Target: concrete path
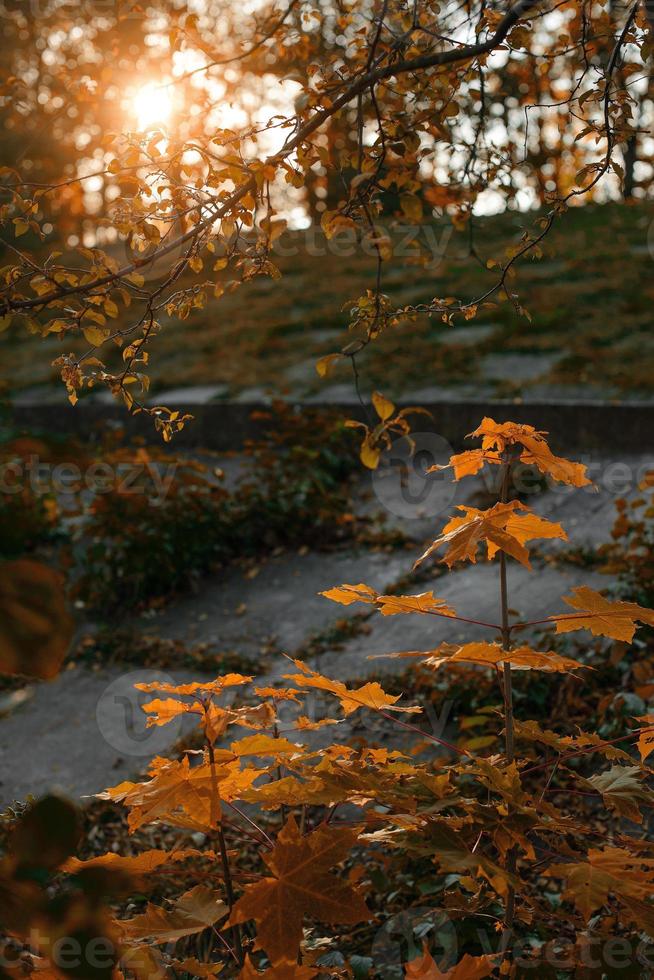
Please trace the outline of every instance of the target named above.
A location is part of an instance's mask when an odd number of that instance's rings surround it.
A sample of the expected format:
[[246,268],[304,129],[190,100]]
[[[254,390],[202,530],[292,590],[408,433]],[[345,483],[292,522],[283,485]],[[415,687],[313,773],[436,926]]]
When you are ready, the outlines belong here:
[[30,794],[39,796],[49,791],[56,791],[73,798],[90,795],[133,776],[155,756],[166,752],[184,731],[184,721],[177,720],[165,728],[145,728],[146,717],[138,705],[152,696],[141,694],[134,689],[134,683],[158,680],[182,682],[192,679],[189,673],[115,667],[94,671],[81,667],[74,667],[65,671],[53,681],[34,685],[29,699],[14,711],[0,720],[0,803],[5,806],[15,800],[24,800]]
[[[481,479],[457,486],[439,476],[431,486],[417,470],[413,483],[400,480],[402,465],[363,479],[358,496],[360,509],[371,513],[383,508],[389,523],[405,532],[409,545],[391,552],[358,549],[321,553],[289,553],[263,561],[254,575],[235,568],[204,582],[199,593],[179,600],[161,613],[137,620],[134,629],[191,642],[209,642],[219,650],[239,652],[259,661],[264,682],[276,679],[290,667],[280,653],[302,654],[311,639],[356,613],[370,613],[365,630],[325,649],[314,664],[327,675],[347,681],[406,669],[410,661],[369,660],[372,655],[410,649],[429,650],[440,642],[469,640],[483,635],[480,628],[433,617],[409,616],[384,617],[362,605],[344,607],[332,603],[317,594],[337,584],[364,582],[379,590],[388,590],[408,573],[425,542],[437,534],[454,506],[465,501],[481,507],[490,505],[489,488]],[[168,680],[187,680],[189,674],[114,666],[97,671],[75,666],[51,683],[34,685],[32,696],[10,713],[0,717],[0,802],[4,804],[55,788],[75,797],[91,794],[140,772],[153,756],[167,753],[183,731],[181,724],[146,731],[133,683],[163,675]],[[524,499],[540,513],[565,525],[573,547],[593,549],[610,537],[617,495],[635,496],[638,480],[653,461],[646,457],[591,459],[599,490],[528,492]],[[560,597],[582,582],[603,589],[610,581],[579,566],[535,559],[533,573],[511,564],[509,571],[510,606],[522,616],[538,620],[561,609]],[[465,616],[494,623],[499,615],[497,568],[484,560],[443,575],[435,564],[435,577],[408,590],[415,593],[431,589]],[[539,542],[539,553],[544,557],[565,547],[558,542]]]

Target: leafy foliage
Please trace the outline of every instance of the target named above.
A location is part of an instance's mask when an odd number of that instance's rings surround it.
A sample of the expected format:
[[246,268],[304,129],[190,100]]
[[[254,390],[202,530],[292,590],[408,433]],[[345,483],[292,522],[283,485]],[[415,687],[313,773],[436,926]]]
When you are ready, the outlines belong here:
[[[165,328],[261,277],[279,278],[273,247],[299,200],[303,220],[312,208],[328,243],[348,231],[371,252],[370,282],[348,302],[351,341],[317,362],[320,375],[345,358],[359,392],[359,355],[409,323],[470,321],[487,309],[530,320],[515,274],[525,256],[541,258],[546,237],[583,198],[636,191],[639,130],[651,107],[650,87],[634,85],[651,55],[651,11],[640,3],[623,10],[588,2],[523,0],[500,11],[480,0],[465,7],[393,0],[365,10],[362,5],[264,4],[251,21],[237,4],[202,10],[156,2],[142,18],[90,7],[71,31],[68,5],[46,2],[34,24],[20,7],[6,11],[1,123],[9,151],[0,171],[5,264],[0,272],[0,325],[56,340],[55,366],[73,406],[88,391],[102,387],[134,414],[147,415],[167,442],[192,419],[148,398],[150,355]],[[374,680],[352,688],[305,665],[255,694],[255,704],[219,704],[225,687],[247,690],[252,678],[240,675],[159,690],[145,709],[153,725],[187,713],[198,720],[204,747],[179,759],[153,759],[143,779],[108,789],[103,798],[125,806],[133,833],[153,823],[207,838],[208,885],[195,865],[151,855],[135,867],[140,897],[167,871],[191,877],[135,915],[121,904],[126,868],[67,866],[75,840],[75,814],[59,800],[38,802],[21,817],[0,871],[0,888],[11,941],[27,945],[38,925],[36,948],[20,947],[26,972],[118,979],[186,973],[309,978],[322,972],[355,973],[348,926],[367,929],[390,895],[410,907],[425,894],[446,912],[460,937],[457,962],[436,963],[429,952],[409,959],[407,975],[518,976],[523,952],[537,972],[552,973],[547,940],[572,937],[572,969],[583,968],[587,936],[636,938],[654,931],[652,850],[639,829],[643,809],[651,806],[651,718],[646,714],[613,739],[585,730],[569,735],[520,717],[513,674],[577,674],[575,660],[522,639],[537,622],[514,620],[505,575],[509,559],[530,568],[530,541],[566,537],[563,528],[508,500],[507,487],[516,460],[534,464],[546,478],[579,487],[588,482],[583,467],[554,455],[541,431],[486,419],[475,433],[482,446],[450,461],[457,480],[487,465],[502,467],[501,498],[489,509],[468,508],[448,522],[422,558],[444,551],[443,563],[476,562],[480,548],[496,563],[501,610],[490,641],[417,653],[427,669],[491,673],[501,702],[489,713],[504,741],[460,746],[415,724],[416,709]],[[289,488],[284,470],[272,480],[272,520],[260,506],[235,508],[219,486],[181,477],[156,518],[120,498],[105,508],[95,499],[85,530],[92,544],[90,575],[79,584],[106,607],[136,603],[144,594],[183,583],[191,567],[208,568],[268,533],[283,541],[308,500],[333,498],[319,481]],[[468,251],[477,258],[475,213],[489,190],[508,208],[525,200],[546,205],[534,225],[485,260],[483,284],[463,282],[459,295],[394,297],[383,289],[394,248],[381,220],[419,225],[428,211],[467,233]],[[32,569],[51,615],[44,619],[17,583],[21,568],[7,569],[3,591],[9,641],[3,640],[3,664],[49,676],[58,668],[69,623],[60,594],[42,569]],[[551,636],[581,630],[625,644],[654,613],[634,602],[618,603],[581,588],[550,621]],[[118,110],[125,79],[140,71],[171,77],[156,89],[159,115],[166,87],[186,95],[174,125],[123,124]],[[384,614],[439,615],[458,627],[464,619],[432,595],[391,600],[360,584],[330,591],[336,601],[362,600]],[[417,739],[400,750],[346,737],[329,745],[312,741],[367,710]],[[392,435],[409,435],[405,413],[377,392],[359,455],[373,469]],[[100,968],[62,963],[54,948],[61,936],[109,939],[112,954]],[[306,695],[317,691],[337,705],[338,717],[310,717]],[[214,107],[233,98],[247,121],[232,126]],[[275,102],[270,74],[283,81],[286,101],[275,105],[247,94],[256,87]],[[489,956],[474,928],[489,928],[500,944]],[[256,846],[251,869],[238,870],[245,837]],[[427,268],[431,257],[419,246],[406,261]],[[221,93],[211,85],[212,70],[227,64]],[[325,508],[324,525],[341,527],[348,519]],[[242,845],[234,856],[227,847],[229,833]],[[533,105],[540,135],[528,129]],[[323,957],[341,954],[334,971]]]
[[[126,808],[131,834],[155,824],[180,834],[178,847],[149,849],[123,856],[112,853],[81,861],[70,857],[71,843],[36,854],[64,890],[101,871],[146,892],[155,889],[162,875],[172,875],[168,906],[152,901],[136,914],[110,913],[96,925],[113,938],[124,972],[140,976],[144,956],[164,976],[178,967],[197,977],[201,936],[210,935],[206,970],[275,977],[350,976],[362,947],[352,942],[352,928],[370,935],[374,915],[385,916],[388,891],[401,908],[417,903],[420,892],[449,918],[458,938],[458,958],[450,960],[418,942],[405,961],[406,976],[484,977],[517,976],[525,961],[540,975],[550,975],[549,940],[563,934],[571,938],[572,968],[583,965],[582,935],[608,941],[616,934],[631,946],[633,963],[641,932],[651,934],[654,879],[650,846],[639,829],[654,799],[651,788],[652,716],[635,719],[615,737],[593,731],[564,732],[565,712],[551,728],[519,715],[524,685],[549,684],[548,675],[590,677],[581,645],[578,660],[516,637],[536,624],[512,618],[505,586],[500,586],[502,622],[486,625],[500,640],[443,645],[434,651],[400,651],[393,656],[415,658],[435,677],[450,671],[481,691],[498,684],[503,707],[481,705],[457,743],[431,733],[415,717],[420,705],[403,705],[376,680],[350,687],[299,662],[275,684],[251,689],[252,677],[236,674],[180,685],[156,682],[139,686],[153,698],[143,706],[151,724],[164,725],[181,713],[197,717],[204,747],[177,760],[154,759],[144,780],[121,783],[101,796]],[[633,603],[616,602],[582,586],[568,600],[573,612],[554,613],[545,628],[551,642],[562,629],[629,642],[637,623],[650,623],[652,612]],[[384,597],[362,583],[327,590],[326,598],[345,605],[360,601],[388,615],[434,615],[456,624],[462,617],[431,594]],[[325,742],[325,734],[358,711],[372,712],[403,732],[402,749],[350,740]],[[12,934],[20,937],[36,912],[29,892],[12,915]],[[39,822],[32,809],[22,819],[12,850],[29,848]],[[308,718],[305,702],[309,692],[318,692],[341,709]],[[499,939],[490,952],[480,947],[479,932],[489,925]],[[248,695],[243,703],[219,704],[228,687]],[[200,833],[210,845],[205,850],[183,844],[184,835]],[[9,852],[2,870],[6,881],[22,866]],[[583,473],[562,459],[556,465],[560,478]],[[494,553],[500,584],[510,549]],[[104,896],[117,895],[113,877],[101,880]],[[480,720],[495,737],[469,735]],[[196,878],[206,866],[213,869],[211,884]],[[506,448],[502,465],[510,470],[516,459]],[[478,538],[493,544],[492,524]],[[598,646],[591,657],[600,670],[602,654]]]

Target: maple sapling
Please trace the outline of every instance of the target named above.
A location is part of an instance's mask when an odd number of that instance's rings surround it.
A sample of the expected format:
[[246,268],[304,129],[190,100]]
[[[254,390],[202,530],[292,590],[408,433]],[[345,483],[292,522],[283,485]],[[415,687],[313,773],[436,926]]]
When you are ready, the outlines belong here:
[[[568,609],[537,620],[513,619],[506,575],[509,558],[531,569],[530,540],[567,539],[563,528],[510,497],[511,469],[519,460],[572,487],[588,485],[583,466],[553,455],[542,433],[528,426],[484,420],[473,436],[482,436],[482,447],[451,457],[455,479],[476,474],[485,465],[503,467],[499,501],[485,510],[462,505],[416,563],[441,552],[443,564],[476,563],[481,552],[498,563],[498,622],[460,615],[454,604],[428,591],[415,595],[384,595],[363,583],[340,585],[323,594],[343,606],[361,602],[387,617],[415,614],[437,618],[446,626],[471,625],[491,632],[489,640],[444,642],[427,651],[404,650],[383,656],[416,661],[431,672],[446,671],[481,689],[486,670],[497,678],[503,702],[481,705],[474,721],[503,717],[503,750],[495,737],[446,739],[419,725],[420,704],[405,704],[377,680],[349,685],[289,656],[289,672],[251,688],[253,677],[236,673],[188,684],[148,683],[137,686],[154,697],[142,706],[151,726],[165,725],[182,714],[197,718],[204,748],[175,759],[155,758],[142,779],[112,787],[99,796],[126,807],[130,834],[154,823],[183,836],[178,846],[153,848],[136,854],[62,860],[60,873],[73,879],[96,867],[130,876],[141,895],[161,881],[178,882],[171,905],[148,904],[137,916],[108,915],[101,924],[126,964],[144,961],[169,976],[171,970],[196,976],[237,975],[242,980],[308,980],[325,973],[348,974],[324,965],[325,954],[360,954],[354,939],[377,929],[391,899],[403,915],[427,900],[455,926],[462,923],[458,963],[436,961],[428,948],[406,964],[407,979],[423,975],[463,979],[516,975],[533,927],[549,941],[570,932],[577,938],[596,931],[609,939],[618,928],[630,936],[653,928],[654,863],[649,842],[639,834],[643,808],[654,807],[649,760],[654,749],[654,716],[646,713],[628,733],[605,739],[595,731],[568,734],[547,729],[513,709],[518,689],[524,706],[525,677],[556,674],[562,694],[569,676],[591,675],[590,652],[567,656],[558,649],[535,649],[523,631],[540,626],[559,636],[582,630],[628,645],[638,624],[654,625],[654,612],[635,603],[612,600],[583,585],[564,598]],[[402,748],[346,736],[319,746],[313,740],[371,710],[404,733]],[[309,717],[305,702],[310,695],[335,699],[339,717]],[[548,941],[530,948],[528,967],[548,969]],[[218,841],[218,849],[190,847],[184,836],[199,832]],[[467,938],[478,929],[497,937],[492,952]],[[228,688],[248,697],[243,703],[219,704]],[[11,858],[0,872],[0,887],[16,873]],[[564,882],[553,903],[547,898],[558,880]],[[172,946],[184,938],[184,960]],[[597,757],[608,761],[608,769],[594,769]],[[200,935],[212,937],[208,952]]]

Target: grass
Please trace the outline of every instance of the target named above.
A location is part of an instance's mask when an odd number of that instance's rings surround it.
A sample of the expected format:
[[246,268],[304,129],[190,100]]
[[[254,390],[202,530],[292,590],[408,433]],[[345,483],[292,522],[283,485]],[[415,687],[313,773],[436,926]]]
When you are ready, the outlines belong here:
[[[484,381],[484,355],[560,353],[558,361],[541,377],[522,382],[509,375],[489,383],[495,394],[520,396],[536,383],[577,386],[586,384],[611,396],[649,397],[654,391],[654,339],[649,328],[654,291],[653,256],[648,248],[649,227],[654,219],[654,206],[607,204],[574,209],[559,219],[545,242],[542,260],[523,259],[512,285],[533,317],[533,323],[518,315],[507,300],[479,311],[476,321],[494,328],[484,340],[473,344],[458,343],[456,329],[425,317],[389,331],[367,350],[360,363],[364,388],[379,388],[392,395],[427,386],[454,386]],[[301,233],[281,239],[284,246],[294,245],[297,255],[277,257],[282,280],[255,279],[191,315],[187,321],[166,322],[152,349],[150,370],[153,393],[171,386],[225,383],[230,397],[249,387],[299,395],[317,393],[328,384],[352,381],[348,364],[338,368],[325,383],[313,372],[312,361],[352,340],[347,331],[349,302],[375,284],[375,259],[359,250],[350,256],[308,254]],[[496,274],[468,255],[468,233],[443,234],[444,224],[435,225],[433,242],[446,246],[443,261],[428,271],[397,257],[385,265],[382,287],[394,304],[414,303],[445,295],[472,299],[495,281]],[[0,337],[2,376],[11,391],[55,380],[51,359],[76,343],[28,336],[13,326]],[[532,228],[537,215],[512,212],[476,221],[476,247],[483,261],[502,258],[506,245],[517,241],[523,228]]]

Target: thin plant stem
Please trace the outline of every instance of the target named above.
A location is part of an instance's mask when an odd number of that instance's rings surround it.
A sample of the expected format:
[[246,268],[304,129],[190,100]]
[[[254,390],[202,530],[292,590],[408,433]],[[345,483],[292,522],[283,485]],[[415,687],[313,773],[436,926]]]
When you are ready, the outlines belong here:
[[[274,847],[274,842],[264,830],[244,812],[237,806],[233,803],[228,801],[224,801],[228,806],[251,826],[255,829],[263,840],[259,841],[270,847]],[[240,828],[238,832],[242,832]]]
[[[207,734],[205,725],[205,743],[207,748],[212,775],[212,824],[216,823],[221,863],[223,872],[226,896],[230,915],[235,904],[235,896],[224,831],[217,814],[213,814],[218,800],[218,790],[215,769],[215,756],[213,744]],[[244,958],[240,925],[233,925],[232,932],[236,956],[240,967],[244,962]],[[207,718],[207,708],[205,704],[205,721]]]
[[[503,694],[505,713],[505,752],[508,764],[513,763],[515,755],[514,744],[514,720],[511,661],[505,661],[503,667]],[[511,645],[511,630],[509,620],[506,553],[501,549],[499,554],[500,570],[500,595],[502,648],[509,653]],[[515,916],[515,889],[509,884],[506,898],[505,918],[504,949],[507,950]],[[512,461],[509,456],[504,463],[504,471],[500,494],[500,503],[507,503],[511,477]],[[509,875],[515,875],[517,863],[516,849],[511,848],[506,855],[506,869]]]
[[[474,754],[467,750],[425,731],[417,726],[404,722],[390,713],[386,712],[381,709],[376,709],[381,716],[406,730],[419,734],[424,738],[435,743],[439,744],[457,754],[474,758]],[[356,700],[352,697],[351,700]]]

